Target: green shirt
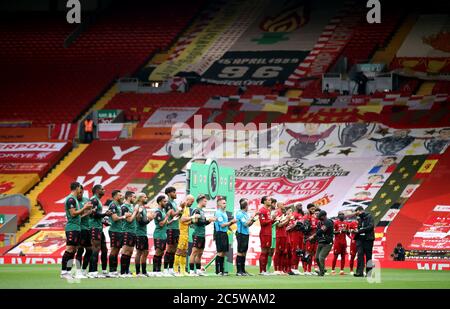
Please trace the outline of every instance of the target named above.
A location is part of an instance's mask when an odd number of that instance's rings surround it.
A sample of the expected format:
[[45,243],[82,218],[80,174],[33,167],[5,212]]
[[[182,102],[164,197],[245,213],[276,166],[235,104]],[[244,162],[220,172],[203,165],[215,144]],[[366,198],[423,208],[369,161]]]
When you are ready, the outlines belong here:
[[[123,223],[122,220],[114,221],[111,216],[111,222],[111,223],[109,231],[114,232],[122,232]],[[116,201],[112,201],[110,205],[109,206],[109,210],[113,213],[110,215],[116,214],[117,216],[121,216],[121,210],[119,205]]]
[[[143,210],[141,214],[142,217],[141,220],[136,220],[136,236],[147,236],[147,226],[149,223],[149,221],[147,217],[147,212],[146,208],[143,208]],[[140,206],[135,206],[138,207]]]
[[80,231],[81,229],[81,221],[80,216],[72,217],[70,213],[70,209],[73,208],[77,211],[80,209],[79,203],[76,197],[71,194],[67,197],[66,196],[65,205],[65,210],[67,219],[67,223],[65,227],[65,231]]
[[100,199],[95,195],[91,198],[91,202],[93,206],[93,211],[91,214],[91,219],[90,224],[92,228],[100,229],[104,229],[103,228],[102,220],[103,218],[102,214],[103,206]]
[[[134,219],[130,222],[129,222],[125,219],[124,221],[123,219],[123,224],[122,231],[124,232],[136,234],[136,219]],[[131,214],[132,214],[134,210],[134,206],[130,204],[126,204],[126,203],[121,206],[121,208],[122,216],[126,214],[127,212]]]
[[164,209],[157,209],[156,211],[156,215],[154,220],[155,222],[155,229],[153,237],[155,239],[163,239],[163,240],[167,239],[167,231],[168,227],[166,223],[162,228],[159,224],[162,220],[163,221],[166,215],[166,213]]
[[[179,220],[176,220],[167,225],[167,229],[179,229]],[[175,211],[177,211],[177,205],[175,201],[170,199],[169,200],[168,202],[170,207]],[[172,220],[173,217],[171,216],[169,216],[169,221]]]
[[[90,228],[90,216],[88,215],[86,215],[83,217],[80,216],[80,224],[81,230],[89,230]],[[80,201],[78,201],[80,206],[80,209],[90,200],[82,196],[82,200]]]
[[204,237],[205,237],[205,226],[209,224],[209,221],[206,220],[204,212],[202,208],[198,208],[197,206],[197,208],[193,210],[192,215],[199,214],[200,216],[200,218],[196,222],[191,225],[194,229],[193,236]]

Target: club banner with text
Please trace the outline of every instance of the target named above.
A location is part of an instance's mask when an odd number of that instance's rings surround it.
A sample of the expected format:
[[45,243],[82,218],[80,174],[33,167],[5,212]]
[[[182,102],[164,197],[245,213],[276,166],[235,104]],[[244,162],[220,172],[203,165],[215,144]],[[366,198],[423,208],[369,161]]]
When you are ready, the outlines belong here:
[[133,181],[134,178],[143,175],[142,170],[146,164],[152,157],[152,153],[157,149],[162,146],[162,142],[154,141],[128,141],[107,141],[101,142],[95,141],[58,177],[39,194],[38,200],[46,212],[57,211],[62,211],[64,199],[70,192],[69,186],[71,182],[78,181],[84,186],[85,194],[91,195],[91,190],[94,185],[99,184],[103,185],[106,190],[105,198],[110,197],[113,189],[121,189]]

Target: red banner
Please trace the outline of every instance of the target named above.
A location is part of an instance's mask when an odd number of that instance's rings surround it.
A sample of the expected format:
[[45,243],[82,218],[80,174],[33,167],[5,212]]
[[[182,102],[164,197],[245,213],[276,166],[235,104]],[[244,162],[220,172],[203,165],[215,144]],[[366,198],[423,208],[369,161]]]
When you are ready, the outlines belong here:
[[246,179],[236,178],[236,183],[235,187],[237,191],[239,191],[241,195],[252,195],[256,193],[261,195],[271,195],[275,194],[280,195],[292,196],[295,198],[289,199],[284,203],[291,204],[309,199],[317,195],[326,189],[330,185],[334,178],[335,177],[331,177],[320,179],[306,179],[297,183],[292,182],[283,177],[278,178],[261,180],[261,179],[252,180]]
[[40,128],[32,127],[34,128],[18,127],[1,127],[0,123],[0,141],[6,141],[4,142],[13,141],[41,141],[48,140],[48,128]]
[[68,123],[65,123],[61,124],[55,124],[55,125],[51,132],[51,138],[57,140],[71,140],[75,138],[77,131],[77,125],[75,124]]
[[31,173],[37,173],[41,177],[46,174],[51,167],[70,149],[71,143],[41,142],[20,142],[16,143],[0,143],[0,173],[10,174]]
[[47,163],[0,163],[0,173],[11,173],[15,174],[24,173],[35,173],[42,174],[48,168],[49,164]]
[[436,73],[450,72],[450,59],[448,58],[435,57],[435,58],[430,57],[424,58],[426,57],[401,57],[399,58],[395,58],[391,64],[391,69],[406,68],[410,69],[414,71]]
[[46,162],[51,161],[54,157],[58,155],[58,152],[51,152],[47,151],[39,152],[30,151],[30,152],[17,151],[14,151],[10,152],[0,152],[0,162]]
[[433,211],[423,223],[419,230],[415,234],[412,242],[409,248],[416,250],[450,250],[450,206],[438,205],[433,210]]
[[101,184],[106,188],[107,192],[105,198],[110,196],[112,190],[117,189],[121,189],[131,182],[142,169],[156,150],[163,146],[163,142],[147,141],[106,141],[104,142],[94,141],[65,171],[37,197],[46,212],[55,211],[61,211],[63,201],[69,192],[69,186],[71,182],[76,181],[81,182],[88,193],[94,185]]
[[0,143],[0,152],[17,152],[40,151],[48,151],[53,152],[51,151],[57,152],[62,150],[67,143],[40,142],[30,142],[28,143],[23,142],[19,143]]

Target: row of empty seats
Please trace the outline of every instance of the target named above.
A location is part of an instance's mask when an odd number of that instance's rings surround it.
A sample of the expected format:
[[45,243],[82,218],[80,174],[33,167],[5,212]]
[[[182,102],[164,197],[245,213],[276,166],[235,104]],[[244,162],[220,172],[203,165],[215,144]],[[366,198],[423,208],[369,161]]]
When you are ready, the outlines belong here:
[[434,94],[446,93],[450,93],[450,81],[437,81],[434,86],[432,92]]
[[202,1],[189,2],[178,0],[170,0],[163,3],[144,1],[133,2],[132,6],[124,2],[116,2],[78,37],[74,43],[67,48],[63,47],[64,39],[74,30],[74,26],[67,23],[64,15],[52,16],[35,15],[5,16],[0,21],[0,63],[2,70],[0,81],[2,96],[2,109],[0,113],[0,120],[32,120],[34,126],[41,126],[52,123],[72,122],[91,105],[97,96],[116,78],[134,73],[148,58],[154,52],[167,48],[174,39],[182,30],[202,5]]
[[[362,18],[355,28],[351,39],[344,49],[342,55],[348,58],[348,67],[350,68],[356,63],[369,61],[376,50],[387,45],[402,21],[403,13],[397,10],[399,8],[391,7],[383,7],[382,23],[368,23],[366,17],[366,9],[362,7],[356,7],[353,13]],[[385,5],[387,6],[390,4],[386,3]]]

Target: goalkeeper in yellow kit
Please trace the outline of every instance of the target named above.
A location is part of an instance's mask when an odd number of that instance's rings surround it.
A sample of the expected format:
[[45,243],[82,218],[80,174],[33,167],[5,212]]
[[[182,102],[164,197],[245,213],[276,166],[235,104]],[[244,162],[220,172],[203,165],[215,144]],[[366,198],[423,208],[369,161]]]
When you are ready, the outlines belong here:
[[186,275],[186,258],[188,247],[188,241],[189,227],[191,223],[193,218],[190,214],[190,208],[194,201],[194,197],[192,195],[188,195],[185,199],[186,200],[179,205],[182,209],[182,214],[181,214],[179,227],[180,233],[179,239],[175,255],[174,265],[174,269],[177,276],[182,276]]

